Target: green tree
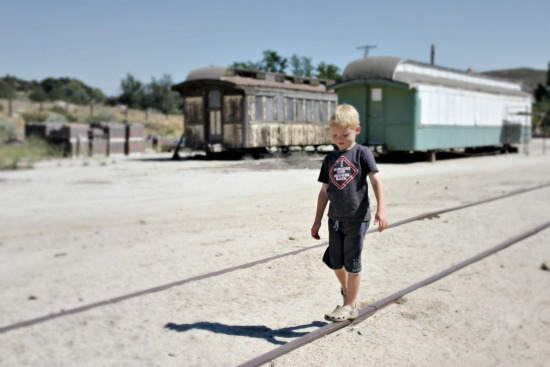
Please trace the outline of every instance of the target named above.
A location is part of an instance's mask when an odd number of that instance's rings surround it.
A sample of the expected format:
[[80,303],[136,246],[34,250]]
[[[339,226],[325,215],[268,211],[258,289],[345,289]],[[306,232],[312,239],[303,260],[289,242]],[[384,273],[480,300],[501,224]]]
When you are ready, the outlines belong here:
[[290,66],[291,68],[290,73],[293,75],[304,75],[304,72],[302,66],[302,62],[301,58],[298,55],[294,54],[290,57]]
[[139,108],[144,98],[145,92],[143,83],[135,78],[132,74],[127,74],[126,78],[121,80],[121,87],[122,93],[118,97],[118,102],[125,105],[129,108]]
[[316,76],[317,78],[330,79],[334,80],[340,77],[341,75],[339,72],[339,68],[336,66],[332,64],[327,64],[324,62],[322,62],[317,66],[316,71],[317,71]]
[[234,62],[231,66],[232,68],[250,70],[261,70],[262,67],[260,63],[258,62],[246,61],[248,62]]
[[265,50],[263,53],[263,58],[261,62],[262,70],[268,71],[270,72],[285,73],[286,71],[288,60],[285,58],[277,54],[277,52],[270,50]]
[[26,92],[30,90],[32,86],[33,82],[28,82],[13,76],[7,75],[1,79],[0,80],[2,80],[6,83],[11,86],[15,93],[16,92]]
[[64,96],[64,100],[68,102],[81,105],[89,103],[91,99],[90,90],[85,87],[82,83],[76,80],[70,79],[66,84],[62,86]]
[[38,87],[36,88],[34,88],[29,94],[29,99],[34,102],[43,102],[47,100],[47,96],[43,89],[42,89]]
[[100,101],[105,99],[104,94],[99,89],[90,87],[78,80],[69,78],[53,78],[46,78],[40,82],[40,86],[46,94],[49,100],[53,101],[58,100],[78,104],[88,104],[91,100]]
[[302,57],[302,61],[303,75],[307,77],[312,77],[314,68],[312,63],[312,59],[309,57]]
[[92,88],[90,92],[91,101],[94,102],[102,102],[106,100],[106,96],[105,95],[99,88]]
[[291,74],[294,75],[301,76],[312,77],[313,72],[314,68],[312,64],[312,59],[309,57],[300,57],[294,53],[290,58]]
[[328,64],[322,61],[317,67],[314,66],[310,57],[301,57],[295,54],[294,54],[288,59],[279,55],[278,53],[272,50],[265,50],[263,53],[263,59],[260,61],[255,63],[250,61],[246,62],[234,62],[230,67],[244,69],[260,70],[272,72],[285,73],[288,66],[290,66],[290,73],[293,75],[331,79],[335,80],[341,76],[338,67],[332,64]]
[[182,109],[182,101],[178,93],[173,92],[171,89],[173,83],[170,75],[164,75],[163,77],[157,80],[153,77],[151,82],[145,86],[145,95],[142,102],[142,108],[153,108],[160,111],[166,115],[173,113],[179,113]]
[[550,99],[550,92],[547,87],[544,86],[540,83],[538,83],[537,87],[533,92],[536,102],[540,102],[547,99]]
[[15,91],[12,85],[7,82],[4,80],[0,80],[0,98],[7,99],[11,99],[15,97]]
[[29,94],[29,98],[31,101],[39,103],[39,113],[42,113],[43,107],[43,102],[47,101],[47,96],[43,89],[38,86],[33,88],[33,89]]

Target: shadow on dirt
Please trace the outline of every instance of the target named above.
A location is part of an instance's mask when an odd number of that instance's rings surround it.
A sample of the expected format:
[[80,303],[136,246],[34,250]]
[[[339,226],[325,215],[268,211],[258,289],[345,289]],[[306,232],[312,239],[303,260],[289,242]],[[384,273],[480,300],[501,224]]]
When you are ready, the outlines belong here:
[[318,321],[314,321],[309,324],[277,329],[275,330],[262,325],[255,326],[241,325],[228,325],[212,322],[199,322],[191,324],[180,324],[170,323],[166,324],[164,328],[179,332],[185,332],[194,329],[204,330],[216,333],[234,336],[240,336],[264,339],[271,343],[279,345],[283,345],[287,343],[286,341],[279,340],[275,338],[297,338],[307,334],[311,331],[296,331],[299,330],[313,328],[319,328],[324,326],[328,323]]

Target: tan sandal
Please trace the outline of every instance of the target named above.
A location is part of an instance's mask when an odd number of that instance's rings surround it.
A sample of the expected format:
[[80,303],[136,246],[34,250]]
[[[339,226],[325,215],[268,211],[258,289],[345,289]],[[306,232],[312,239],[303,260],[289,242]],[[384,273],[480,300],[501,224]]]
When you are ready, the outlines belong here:
[[350,310],[350,309],[341,306],[337,306],[331,313],[325,314],[324,318],[328,321],[342,321],[355,319],[358,316],[359,312],[358,308],[356,307]]

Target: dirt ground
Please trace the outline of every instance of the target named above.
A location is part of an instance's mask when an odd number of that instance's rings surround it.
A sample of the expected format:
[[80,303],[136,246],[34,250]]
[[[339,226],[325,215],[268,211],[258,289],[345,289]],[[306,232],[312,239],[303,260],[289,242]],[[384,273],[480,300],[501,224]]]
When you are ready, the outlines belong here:
[[[320,244],[328,239],[325,226],[319,242],[309,236],[319,188],[317,178],[322,156],[297,156],[243,161],[171,160],[168,153],[139,156],[57,160],[38,163],[33,170],[0,171],[0,328],[14,324]],[[191,282],[0,333],[0,366],[236,366],[325,325],[323,316],[341,301],[335,276],[321,262],[323,246],[258,265]],[[550,265],[550,230],[545,230],[407,296],[358,324],[339,330],[271,362],[275,366],[549,366],[550,357],[550,272],[541,269]],[[550,220],[550,185],[540,189],[407,224],[367,236],[364,253],[364,274],[360,297],[362,305],[370,304]],[[453,207],[550,182],[550,152],[542,153],[542,140],[533,140],[526,155],[523,148],[516,154],[451,159],[434,162],[378,163],[385,188],[390,223],[435,210]]]

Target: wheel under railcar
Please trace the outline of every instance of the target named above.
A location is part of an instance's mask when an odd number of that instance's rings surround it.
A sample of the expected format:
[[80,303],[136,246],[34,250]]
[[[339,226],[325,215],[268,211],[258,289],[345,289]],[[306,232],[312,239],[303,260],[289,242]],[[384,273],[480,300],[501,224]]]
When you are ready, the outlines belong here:
[[193,70],[184,82],[173,86],[172,90],[179,92],[184,101],[184,126],[185,147],[192,150],[200,150],[210,153],[233,151],[234,152],[250,152],[254,154],[276,147],[284,150],[294,146],[304,147],[309,146],[317,147],[323,145],[332,144],[328,123],[330,116],[335,111],[337,96],[333,91],[327,91],[327,86],[332,81],[292,76],[283,74],[218,67],[211,67]]

